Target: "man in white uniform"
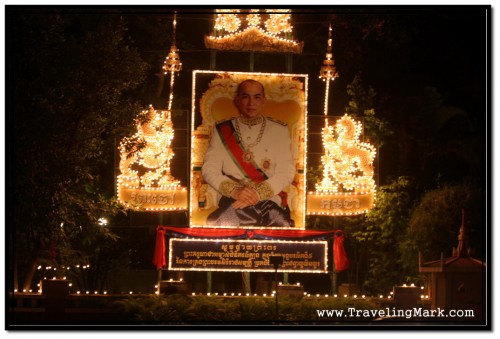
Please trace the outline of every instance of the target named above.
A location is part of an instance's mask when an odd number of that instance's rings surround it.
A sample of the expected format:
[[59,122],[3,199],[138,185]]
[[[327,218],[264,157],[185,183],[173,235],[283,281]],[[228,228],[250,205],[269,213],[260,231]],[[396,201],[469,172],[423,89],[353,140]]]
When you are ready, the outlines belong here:
[[291,152],[291,142],[288,130],[285,124],[263,116],[262,111],[266,99],[263,84],[251,79],[242,82],[238,87],[234,103],[240,113],[238,117],[220,122],[215,126],[209,146],[205,155],[202,173],[204,180],[220,194],[219,208],[207,217],[207,226],[294,226],[294,221],[290,219],[290,211],[286,202],[286,195],[283,191],[294,180],[295,170]]

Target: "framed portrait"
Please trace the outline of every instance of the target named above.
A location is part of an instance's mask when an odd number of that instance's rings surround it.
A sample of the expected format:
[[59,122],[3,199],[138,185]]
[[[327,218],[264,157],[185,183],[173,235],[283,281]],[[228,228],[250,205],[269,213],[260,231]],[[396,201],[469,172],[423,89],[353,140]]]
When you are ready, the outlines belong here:
[[[193,71],[192,104],[190,187],[190,227],[241,228],[258,228],[301,229],[305,228],[306,173],[307,97],[308,76],[303,74],[285,74],[242,72],[198,71]],[[249,136],[243,137],[246,126],[235,103],[239,84],[247,80],[260,83],[265,97],[265,101],[255,127],[248,123]],[[233,211],[221,214],[222,209],[231,204],[226,183],[230,187],[253,187],[259,192],[260,202],[247,208],[238,208]],[[223,178],[222,183],[211,180],[212,175]],[[273,184],[280,180],[284,182],[281,187]],[[287,170],[286,179],[281,180]]]

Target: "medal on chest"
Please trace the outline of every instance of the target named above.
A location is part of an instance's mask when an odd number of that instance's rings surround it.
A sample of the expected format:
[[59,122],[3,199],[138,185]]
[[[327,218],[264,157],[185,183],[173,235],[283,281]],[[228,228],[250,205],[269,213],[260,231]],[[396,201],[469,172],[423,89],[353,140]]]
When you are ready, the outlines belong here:
[[235,121],[235,130],[237,139],[241,142],[243,152],[242,156],[242,160],[247,163],[250,163],[254,161],[254,154],[251,149],[259,144],[263,136],[266,124],[266,119],[261,118],[261,126],[259,130],[258,134],[254,142],[248,143],[243,140],[241,133],[239,123],[237,118]]
[[252,151],[246,150],[245,150],[242,157],[244,162],[248,163],[252,162],[254,159],[254,155]]
[[264,158],[262,162],[261,167],[266,171],[268,171],[270,169],[271,165],[271,160],[268,158]]

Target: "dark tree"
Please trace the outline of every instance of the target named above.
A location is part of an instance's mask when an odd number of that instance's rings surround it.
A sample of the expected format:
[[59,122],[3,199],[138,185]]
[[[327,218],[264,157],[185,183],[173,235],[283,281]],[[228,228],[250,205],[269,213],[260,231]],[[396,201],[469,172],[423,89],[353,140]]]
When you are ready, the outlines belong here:
[[29,289],[36,265],[44,260],[56,266],[64,265],[71,261],[85,261],[83,245],[103,236],[113,239],[112,232],[98,224],[99,218],[113,216],[119,209],[113,198],[114,188],[109,171],[113,169],[113,157],[115,153],[115,140],[120,130],[129,128],[140,108],[130,96],[130,92],[142,83],[147,66],[126,38],[127,21],[118,14],[101,15],[80,13],[59,14],[55,11],[14,9],[8,12],[7,39],[10,53],[7,64],[7,80],[10,85],[7,101],[7,120],[11,128],[8,143],[7,175],[12,206],[12,237],[9,242],[14,256],[14,287],[18,287],[18,278],[24,278],[23,288]]

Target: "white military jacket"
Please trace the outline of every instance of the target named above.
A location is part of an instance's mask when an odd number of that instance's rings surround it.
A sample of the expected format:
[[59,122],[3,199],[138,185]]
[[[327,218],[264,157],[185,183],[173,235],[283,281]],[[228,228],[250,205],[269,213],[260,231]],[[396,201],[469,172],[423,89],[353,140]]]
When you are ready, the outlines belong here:
[[[260,142],[249,149],[253,154],[253,158],[255,162],[268,178],[265,182],[271,187],[274,195],[270,199],[280,205],[281,199],[277,194],[279,193],[292,183],[295,173],[295,167],[292,157],[290,136],[287,126],[270,118],[266,118],[266,124]],[[221,195],[224,194],[220,191],[221,183],[228,180],[240,180],[245,179],[245,174],[237,164],[223,143],[215,125],[214,127],[209,146],[205,155],[204,162],[202,168],[202,174],[205,181]],[[262,126],[262,122],[251,127],[239,121],[239,130],[244,144],[252,144],[257,140]],[[235,126],[237,118],[232,118],[231,123]]]

